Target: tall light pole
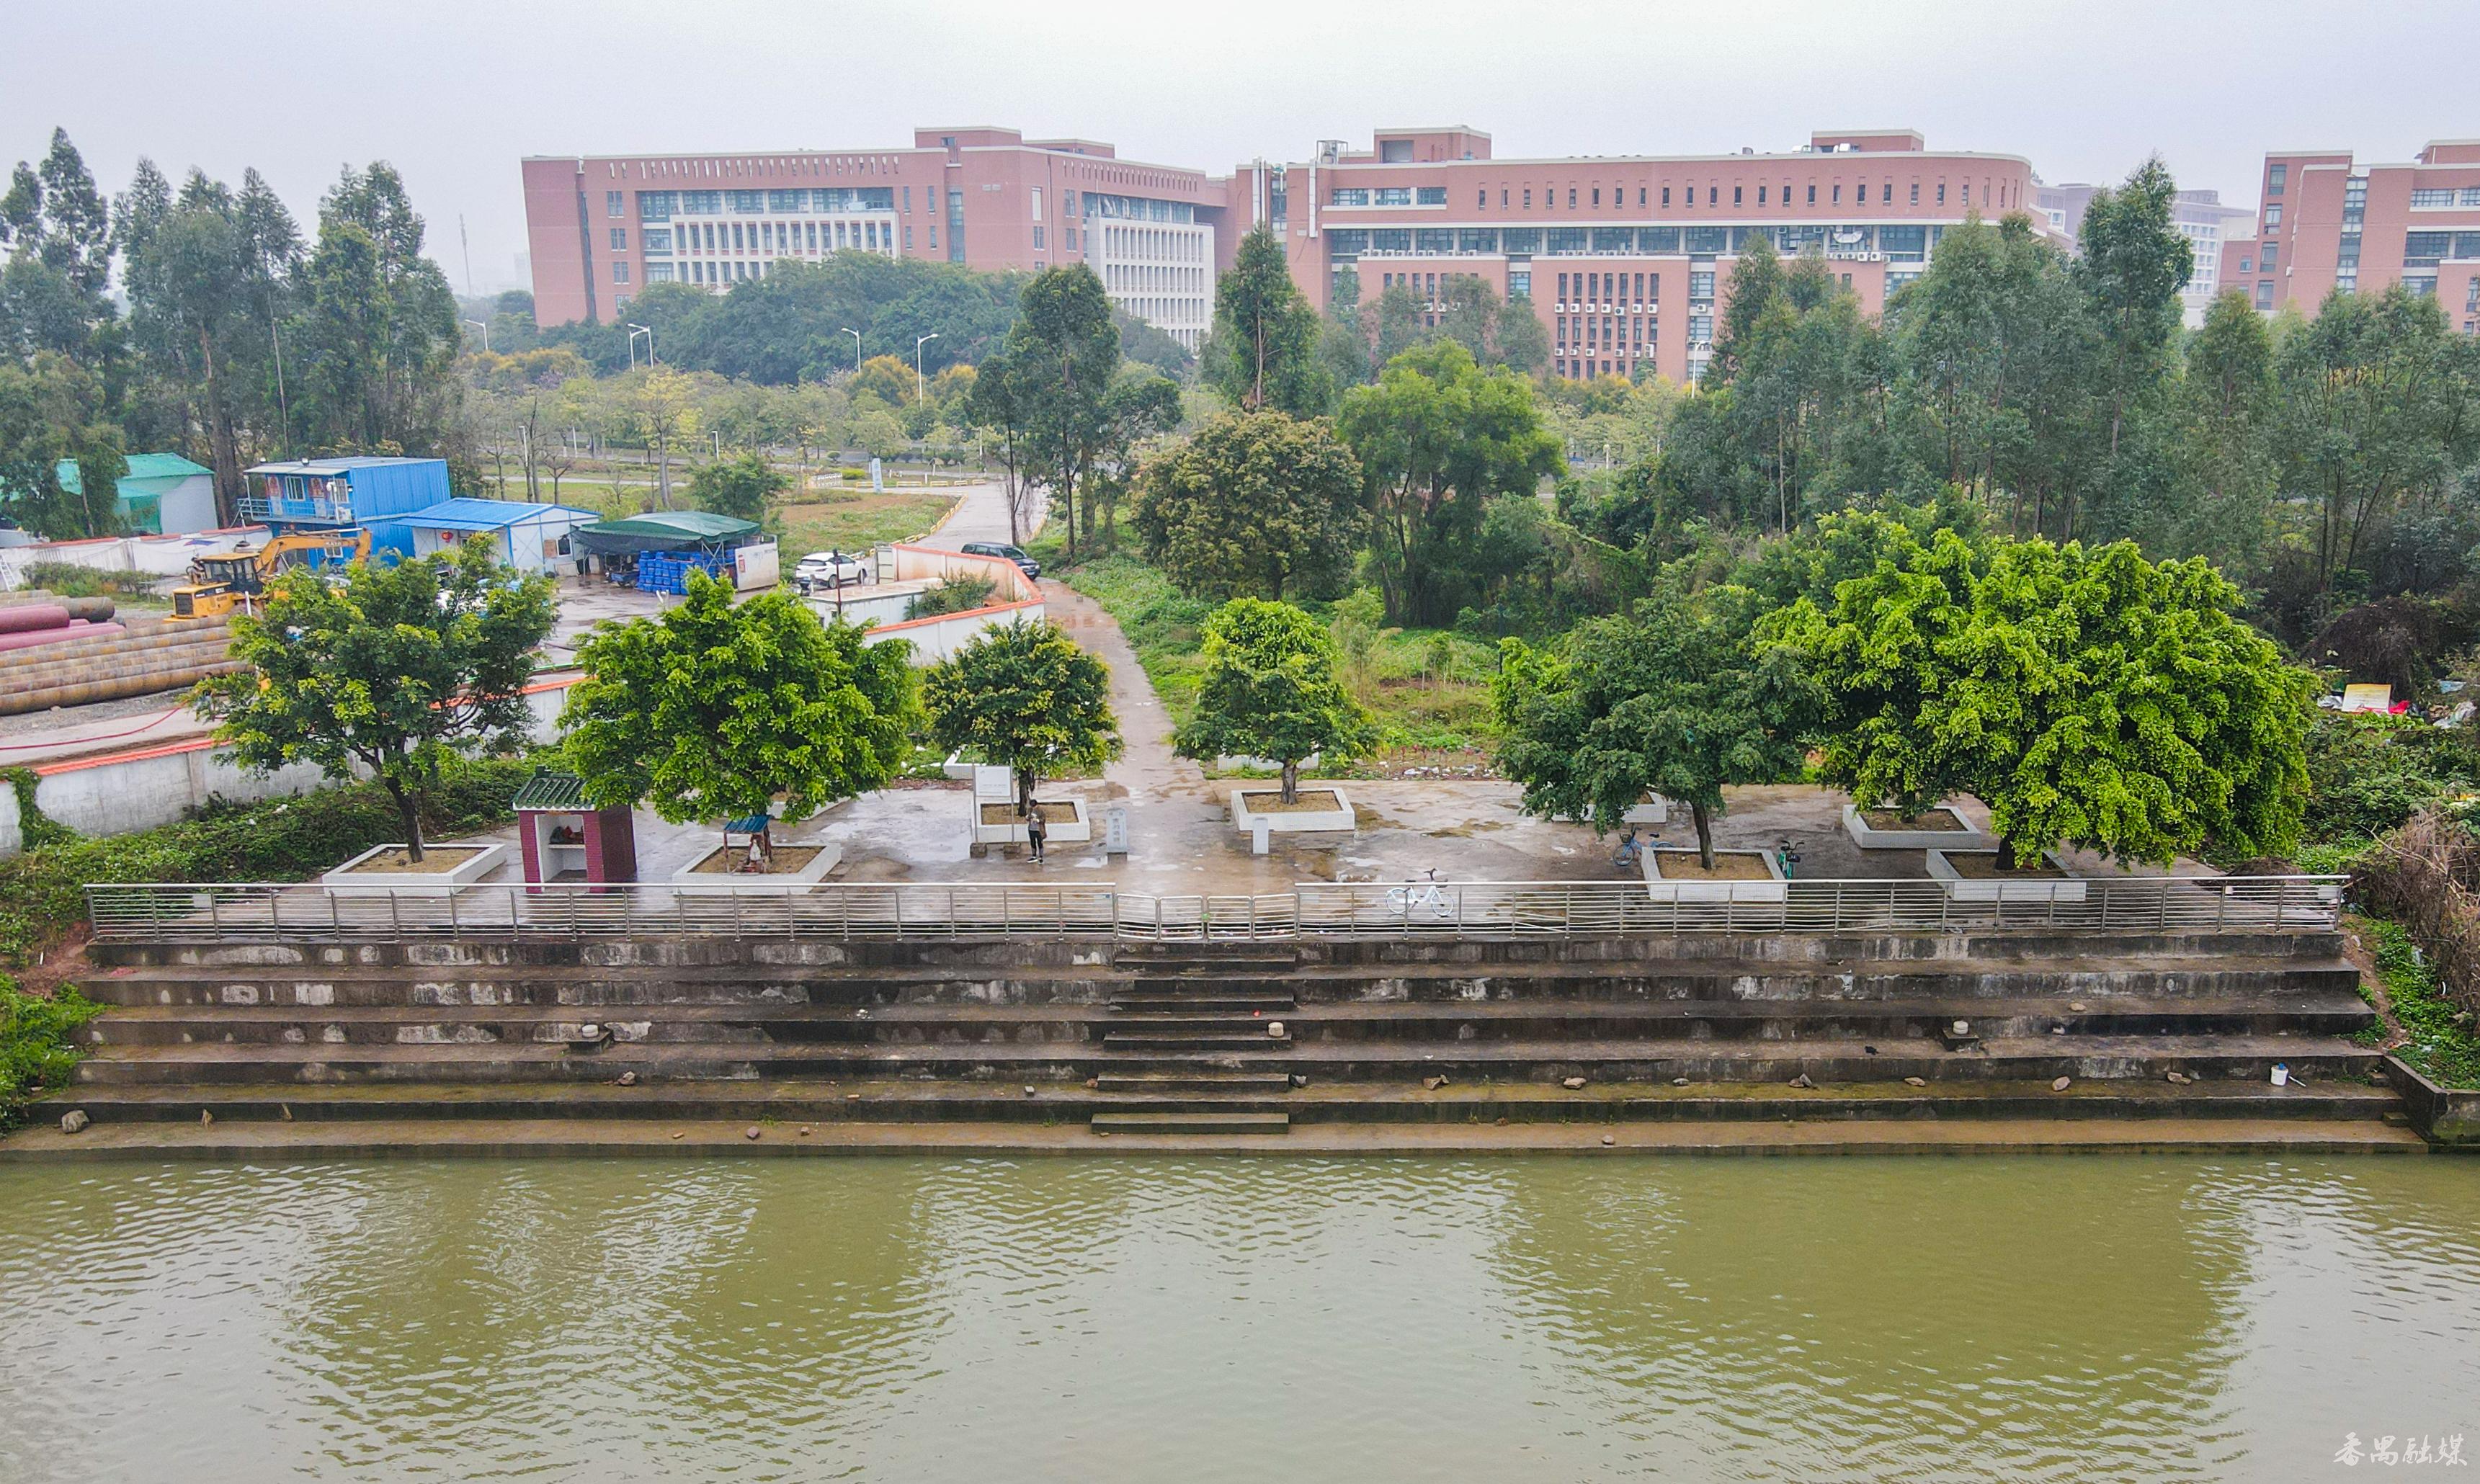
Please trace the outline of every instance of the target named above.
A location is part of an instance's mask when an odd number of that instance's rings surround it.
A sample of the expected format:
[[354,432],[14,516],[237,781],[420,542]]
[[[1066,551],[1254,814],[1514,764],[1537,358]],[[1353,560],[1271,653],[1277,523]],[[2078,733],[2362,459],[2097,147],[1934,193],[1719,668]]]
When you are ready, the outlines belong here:
[[861,370],[863,357],[863,345],[861,333],[857,330],[850,327],[843,327],[842,332],[854,337],[856,348],[856,373]]
[[941,338],[938,331],[917,339],[917,406],[926,400],[925,383],[922,373],[922,348],[928,340]]
[[471,325],[478,329],[482,332],[483,348],[486,354],[490,353],[489,337],[489,325],[484,321],[470,320],[460,320],[460,324]]
[[648,345],[647,363],[650,370],[656,363],[654,332],[651,327],[629,322],[627,326],[632,361],[632,370],[635,367],[633,346],[636,337],[641,334],[645,337]]

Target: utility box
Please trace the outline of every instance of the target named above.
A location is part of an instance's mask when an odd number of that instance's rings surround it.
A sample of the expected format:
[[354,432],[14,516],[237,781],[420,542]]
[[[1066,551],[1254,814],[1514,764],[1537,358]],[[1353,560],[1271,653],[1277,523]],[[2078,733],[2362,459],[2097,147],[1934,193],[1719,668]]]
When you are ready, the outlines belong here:
[[1127,806],[1122,802],[1115,802],[1106,806],[1104,816],[1106,856],[1124,856],[1128,850]]

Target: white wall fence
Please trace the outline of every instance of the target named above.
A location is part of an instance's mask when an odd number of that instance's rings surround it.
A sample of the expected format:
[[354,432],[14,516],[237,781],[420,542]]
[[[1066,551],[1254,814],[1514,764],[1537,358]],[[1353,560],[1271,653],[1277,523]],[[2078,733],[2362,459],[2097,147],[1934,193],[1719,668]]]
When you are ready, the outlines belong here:
[[253,547],[263,545],[269,536],[266,526],[244,526],[171,536],[137,535],[0,547],[0,592],[25,587],[25,569],[37,563],[59,563],[107,572],[139,574],[161,577],[181,576],[198,556],[228,554],[245,543]]
[[[171,824],[213,799],[245,804],[307,793],[330,782],[317,767],[299,764],[261,776],[237,765],[230,753],[208,738],[196,737],[116,753],[31,765],[37,776],[36,804],[45,816],[85,835],[126,833]],[[548,742],[556,735],[555,720],[577,674],[563,673],[539,678],[528,687],[531,739]],[[17,854],[24,846],[15,791],[0,787],[0,859]]]
[[974,883],[744,884],[685,894],[659,884],[533,886],[491,882],[442,896],[435,887],[355,886],[347,894],[313,883],[115,883],[87,888],[97,939],[162,942],[370,941],[429,936],[552,941],[641,936],[757,939],[995,939],[1038,935],[1145,940],[1252,941],[1316,937],[1496,937],[1725,933],[1781,934],[2018,930],[2090,933],[2329,931],[2338,923],[2342,877],[2093,878],[2080,899],[1960,901],[1938,881],[1796,881],[1774,901],[1658,900],[1647,883],[1620,881],[1408,884],[1304,883],[1285,892],[1247,895],[1167,895],[1124,891],[1107,883],[1063,885]]

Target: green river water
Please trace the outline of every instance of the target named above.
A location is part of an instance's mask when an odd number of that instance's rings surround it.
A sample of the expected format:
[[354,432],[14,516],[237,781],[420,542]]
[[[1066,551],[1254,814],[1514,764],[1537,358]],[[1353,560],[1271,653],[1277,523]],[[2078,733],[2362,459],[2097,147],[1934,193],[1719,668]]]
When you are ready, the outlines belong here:
[[1117,1481],[2237,1479],[2463,1475],[2441,1461],[2453,1436],[2480,1460],[2480,1162],[2446,1159],[1164,1159],[372,1163],[248,1169],[184,1165],[0,1167],[0,1482],[302,1479]]

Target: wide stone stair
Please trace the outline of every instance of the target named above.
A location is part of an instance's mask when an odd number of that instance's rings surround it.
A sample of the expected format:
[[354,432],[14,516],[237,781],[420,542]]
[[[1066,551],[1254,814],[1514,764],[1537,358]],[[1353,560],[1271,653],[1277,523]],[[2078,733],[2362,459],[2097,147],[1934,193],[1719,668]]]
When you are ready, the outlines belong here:
[[1124,944],[1046,941],[849,945],[657,941],[573,945],[432,942],[348,947],[106,945],[81,988],[115,1008],[89,1026],[76,1087],[37,1110],[44,1117],[82,1108],[96,1121],[719,1119],[809,1123],[1079,1125],[1108,1136],[1279,1134],[1300,1126],[1994,1119],[2274,1119],[2355,1127],[2400,1117],[2399,1096],[2371,1078],[2378,1055],[2355,1039],[2374,1019],[2335,937],[2320,934],[2082,936],[1984,933],[1883,936]]

